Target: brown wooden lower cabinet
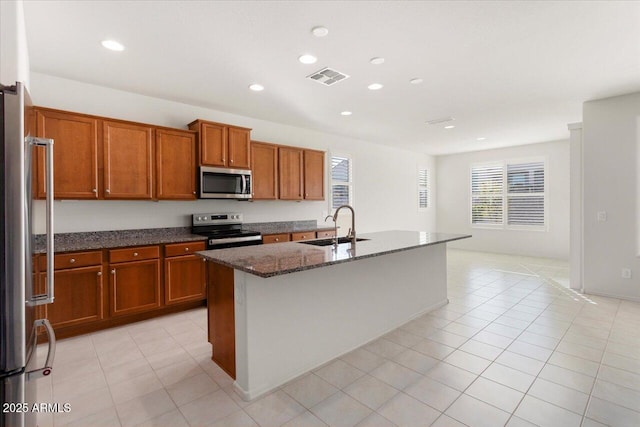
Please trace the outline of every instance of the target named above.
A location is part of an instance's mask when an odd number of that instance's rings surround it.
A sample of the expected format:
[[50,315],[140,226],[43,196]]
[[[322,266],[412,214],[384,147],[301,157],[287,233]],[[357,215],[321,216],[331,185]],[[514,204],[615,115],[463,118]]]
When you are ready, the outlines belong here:
[[209,341],[212,345],[212,360],[217,364],[235,380],[236,375],[235,352],[235,318],[234,285],[234,269],[216,263],[208,262],[208,289],[207,293],[208,315],[208,335]]
[[308,240],[318,238],[327,238],[335,236],[335,230],[323,230],[321,231],[313,231],[301,232],[289,233],[273,234],[263,235],[263,244],[279,243],[284,242],[295,241]]
[[120,264],[110,264],[110,316],[117,316],[139,312],[160,307],[161,302],[160,287],[160,263],[159,259],[150,260],[118,263]]
[[[104,318],[104,302],[102,265],[86,267],[58,270],[54,272],[55,290],[55,296],[54,303],[43,306],[47,317],[54,328],[58,328],[98,321]],[[39,288],[43,289],[46,278],[46,273],[39,273],[38,276],[40,284]]]
[[164,300],[166,305],[181,303],[187,301],[198,300],[202,300],[206,298],[205,292],[206,284],[206,266],[203,258],[193,255],[187,255],[168,258],[164,260],[165,278],[165,295]]

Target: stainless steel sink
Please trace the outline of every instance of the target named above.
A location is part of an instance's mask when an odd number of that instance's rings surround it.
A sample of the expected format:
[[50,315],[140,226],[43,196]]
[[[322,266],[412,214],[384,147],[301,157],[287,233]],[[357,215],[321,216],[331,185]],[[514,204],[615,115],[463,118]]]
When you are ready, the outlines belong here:
[[[335,240],[334,238],[329,238],[331,239],[312,240],[308,241],[302,241],[298,242],[301,243],[318,246],[328,246],[333,245]],[[338,244],[345,243],[350,243],[352,239],[345,237],[339,237],[338,240]],[[357,238],[356,241],[362,241],[371,240],[369,239],[361,238]]]

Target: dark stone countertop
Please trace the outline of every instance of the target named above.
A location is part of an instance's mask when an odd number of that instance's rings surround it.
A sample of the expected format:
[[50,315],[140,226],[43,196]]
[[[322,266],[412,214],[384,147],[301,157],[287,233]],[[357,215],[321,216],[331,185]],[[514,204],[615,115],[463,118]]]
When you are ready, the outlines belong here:
[[434,245],[471,237],[470,235],[408,231],[384,231],[380,232],[361,234],[358,238],[369,239],[357,242],[354,249],[350,243],[339,244],[336,251],[332,246],[316,246],[298,242],[291,242],[266,245],[251,246],[196,252],[201,256],[208,260],[265,278],[302,271],[310,269],[403,251],[425,246]]
[[299,221],[285,221],[275,222],[253,223],[243,223],[243,229],[257,231],[264,235],[271,234],[293,233],[298,232],[322,231],[329,230],[333,230],[333,227],[327,226],[318,226],[316,220],[303,220]]
[[[171,228],[142,229],[68,233],[58,233],[54,235],[54,249],[56,253],[124,247],[174,243],[193,241],[205,241],[207,237],[191,234],[191,227],[175,227]],[[45,235],[36,235],[34,253],[46,253],[46,244]]]

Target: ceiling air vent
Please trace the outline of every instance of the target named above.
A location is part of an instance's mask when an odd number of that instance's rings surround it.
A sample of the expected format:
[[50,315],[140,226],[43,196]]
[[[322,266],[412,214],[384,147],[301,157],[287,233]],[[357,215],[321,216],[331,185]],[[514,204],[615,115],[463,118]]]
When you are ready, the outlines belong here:
[[324,85],[330,86],[338,82],[349,78],[349,76],[345,74],[335,70],[328,68],[324,68],[306,77]]
[[454,118],[452,117],[442,117],[444,118],[440,118],[426,121],[426,123],[430,125],[434,125],[449,122],[454,120]]

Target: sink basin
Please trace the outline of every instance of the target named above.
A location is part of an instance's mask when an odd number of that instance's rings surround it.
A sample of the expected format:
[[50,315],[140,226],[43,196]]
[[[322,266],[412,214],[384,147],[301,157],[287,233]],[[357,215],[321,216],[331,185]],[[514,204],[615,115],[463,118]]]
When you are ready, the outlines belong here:
[[[302,241],[298,243],[301,243],[318,246],[326,246],[333,245],[335,239],[331,238],[329,239],[314,240],[306,241]],[[344,243],[350,243],[351,241],[349,238],[345,237],[340,237],[339,236],[338,241],[339,244]],[[369,240],[371,239],[360,238],[356,238],[356,242]]]

